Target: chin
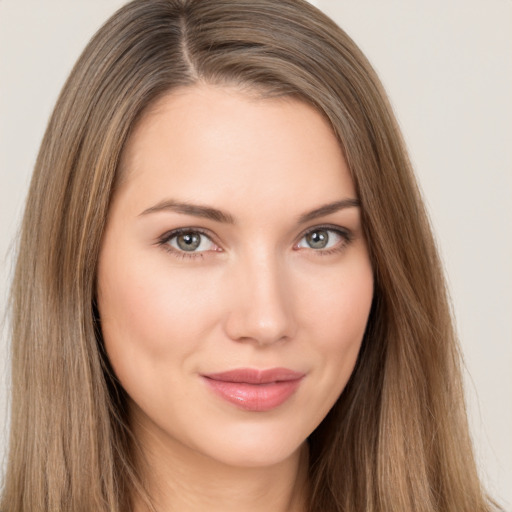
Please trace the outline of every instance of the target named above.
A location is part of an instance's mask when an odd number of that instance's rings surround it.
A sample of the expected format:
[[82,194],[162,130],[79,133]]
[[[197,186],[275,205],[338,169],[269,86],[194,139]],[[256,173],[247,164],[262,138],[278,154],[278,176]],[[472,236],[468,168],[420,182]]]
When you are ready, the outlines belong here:
[[219,432],[211,432],[201,440],[202,450],[200,446],[195,447],[212,459],[234,467],[259,468],[277,465],[297,455],[305,444],[311,429],[299,428],[295,430],[292,424],[274,425],[270,422],[261,421],[256,420],[240,425],[232,425]]

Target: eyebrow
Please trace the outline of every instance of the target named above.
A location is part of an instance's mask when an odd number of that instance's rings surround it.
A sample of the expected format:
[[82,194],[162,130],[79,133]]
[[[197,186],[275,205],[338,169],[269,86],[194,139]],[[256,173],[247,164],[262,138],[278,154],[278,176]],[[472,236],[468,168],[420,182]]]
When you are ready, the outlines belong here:
[[360,207],[360,200],[352,198],[348,198],[323,205],[311,211],[300,216],[298,221],[299,225],[323,216],[328,215],[347,208],[353,208]]
[[[143,211],[140,216],[158,212],[167,211],[199,217],[209,219],[220,223],[235,224],[235,219],[231,214],[212,207],[185,202],[181,202],[170,199],[166,199]],[[298,224],[302,224],[323,216],[328,215],[347,208],[360,207],[360,201],[357,199],[349,198],[325,204],[311,211],[301,215],[298,219]]]
[[186,202],[180,202],[170,199],[164,200],[149,208],[143,211],[140,215],[144,215],[157,212],[168,211],[209,219],[218,222],[232,224],[236,223],[233,216],[227,213],[212,207],[201,205],[193,204]]

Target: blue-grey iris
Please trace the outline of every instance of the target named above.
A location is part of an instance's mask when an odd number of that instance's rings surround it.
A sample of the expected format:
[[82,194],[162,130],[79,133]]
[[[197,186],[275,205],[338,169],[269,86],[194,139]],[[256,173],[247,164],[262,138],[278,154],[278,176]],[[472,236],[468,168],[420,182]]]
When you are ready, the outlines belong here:
[[317,230],[311,232],[306,235],[306,241],[309,246],[314,249],[320,249],[325,248],[328,243],[329,239],[329,235],[327,230]]
[[180,249],[190,252],[196,250],[200,246],[201,240],[201,236],[199,233],[190,232],[181,234],[176,237],[176,242]]

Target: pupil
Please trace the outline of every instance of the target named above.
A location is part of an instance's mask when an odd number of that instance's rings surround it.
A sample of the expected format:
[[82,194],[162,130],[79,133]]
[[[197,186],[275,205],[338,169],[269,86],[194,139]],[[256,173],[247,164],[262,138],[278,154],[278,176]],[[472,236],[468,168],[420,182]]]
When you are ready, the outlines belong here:
[[177,243],[180,248],[185,251],[193,251],[199,247],[200,243],[200,235],[193,233],[185,233],[177,237]]
[[315,231],[307,235],[306,238],[308,245],[312,248],[323,248],[327,245],[329,237],[327,231],[323,230],[318,230],[320,231]]

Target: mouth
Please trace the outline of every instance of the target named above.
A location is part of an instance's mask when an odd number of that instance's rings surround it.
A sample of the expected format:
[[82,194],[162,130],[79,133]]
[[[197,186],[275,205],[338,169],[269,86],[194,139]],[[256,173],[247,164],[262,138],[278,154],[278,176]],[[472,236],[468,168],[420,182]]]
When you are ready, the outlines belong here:
[[298,388],[305,374],[284,368],[276,368],[261,370],[246,368],[242,368],[224,372],[201,375],[212,391],[225,400],[241,409],[254,412],[264,412],[277,408],[289,399]]

